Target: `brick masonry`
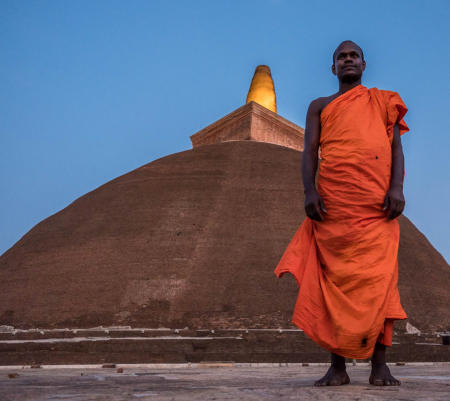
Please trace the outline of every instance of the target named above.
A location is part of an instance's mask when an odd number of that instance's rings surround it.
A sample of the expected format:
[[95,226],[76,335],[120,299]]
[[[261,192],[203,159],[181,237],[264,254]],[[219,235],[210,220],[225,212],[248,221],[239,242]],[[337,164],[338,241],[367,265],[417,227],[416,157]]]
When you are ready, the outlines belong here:
[[249,103],[235,110],[231,113],[211,124],[190,137],[194,148],[200,146],[235,140],[247,140],[270,143],[279,145],[302,151],[304,146],[304,129],[277,114],[254,102]]

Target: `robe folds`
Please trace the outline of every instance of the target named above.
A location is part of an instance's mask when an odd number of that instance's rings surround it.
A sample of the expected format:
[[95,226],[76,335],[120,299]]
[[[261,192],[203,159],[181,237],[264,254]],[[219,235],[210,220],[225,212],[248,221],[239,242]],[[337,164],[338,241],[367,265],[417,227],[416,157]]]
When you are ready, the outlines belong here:
[[348,358],[365,359],[370,357],[377,341],[392,346],[393,320],[407,318],[401,304],[397,286],[398,274],[397,258],[399,239],[399,227],[397,219],[389,220],[382,206],[390,184],[391,168],[391,152],[394,124],[399,125],[401,135],[410,129],[402,119],[408,110],[397,93],[358,85],[331,101],[321,112],[321,128],[320,141],[321,161],[318,174],[317,189],[323,200],[327,211],[322,222],[306,218],[293,236],[275,270],[275,274],[279,277],[288,272],[294,275],[299,286],[298,298],[293,313],[292,322],[301,329],[314,341],[329,351]]

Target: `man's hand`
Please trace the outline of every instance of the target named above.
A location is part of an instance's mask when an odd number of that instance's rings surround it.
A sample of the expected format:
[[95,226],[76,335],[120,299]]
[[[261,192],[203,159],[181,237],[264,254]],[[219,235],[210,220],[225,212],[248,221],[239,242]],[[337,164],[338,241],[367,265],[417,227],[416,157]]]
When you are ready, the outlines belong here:
[[308,217],[313,220],[319,221],[323,221],[323,217],[321,211],[324,213],[327,213],[322,199],[316,189],[305,192],[305,211]]
[[399,216],[403,212],[405,204],[405,201],[402,188],[400,187],[391,187],[387,193],[384,200],[383,207],[383,211],[388,210],[388,219],[393,219]]
[[405,200],[403,194],[404,163],[404,157],[401,143],[400,132],[397,122],[394,126],[394,134],[392,144],[392,161],[390,187],[383,202],[383,211],[388,210],[387,215],[388,219],[393,219],[399,216],[403,211],[405,204]]

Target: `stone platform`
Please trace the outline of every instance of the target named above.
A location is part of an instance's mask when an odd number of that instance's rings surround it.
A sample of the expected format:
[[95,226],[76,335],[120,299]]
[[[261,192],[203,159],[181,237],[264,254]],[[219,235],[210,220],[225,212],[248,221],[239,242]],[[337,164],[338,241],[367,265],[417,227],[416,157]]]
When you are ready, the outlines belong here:
[[[214,362],[263,363],[271,362],[282,363],[317,363],[329,361],[329,354],[310,340],[301,330],[293,329],[280,330],[272,329],[195,330],[183,329],[178,330],[164,329],[137,329],[121,327],[113,328],[34,330],[18,330],[0,333],[0,365],[35,365],[127,363],[185,363]],[[389,362],[450,362],[450,346],[442,344],[442,339],[436,334],[398,334],[394,336],[393,346],[388,350],[387,357]]]
[[312,386],[313,382],[327,370],[326,366],[290,366],[237,364],[185,365],[169,368],[165,365],[158,367],[146,367],[126,366],[111,368],[48,368],[34,369],[0,368],[0,400],[5,401],[53,401],[57,400],[84,401],[99,401],[150,400],[169,401],[250,400],[254,401],[269,400],[332,400],[337,401],[368,400],[372,401],[391,400],[423,401],[427,400],[446,401],[450,399],[450,363],[436,363],[432,364],[407,364],[403,366],[391,366],[391,371],[403,384],[398,387],[375,387],[368,384],[369,364],[359,364],[347,367],[352,383],[346,386],[317,388]]

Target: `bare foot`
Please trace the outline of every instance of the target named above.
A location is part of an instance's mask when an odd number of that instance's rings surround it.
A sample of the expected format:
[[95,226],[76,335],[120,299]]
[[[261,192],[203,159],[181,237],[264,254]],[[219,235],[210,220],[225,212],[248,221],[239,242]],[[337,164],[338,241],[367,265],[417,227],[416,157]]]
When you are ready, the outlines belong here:
[[372,364],[372,370],[369,379],[369,383],[376,386],[398,386],[402,383],[391,375],[390,371],[388,367],[385,363],[383,364]]
[[345,369],[338,369],[334,366],[330,366],[330,367],[325,375],[314,383],[314,386],[336,386],[348,384],[350,383],[350,379]]

